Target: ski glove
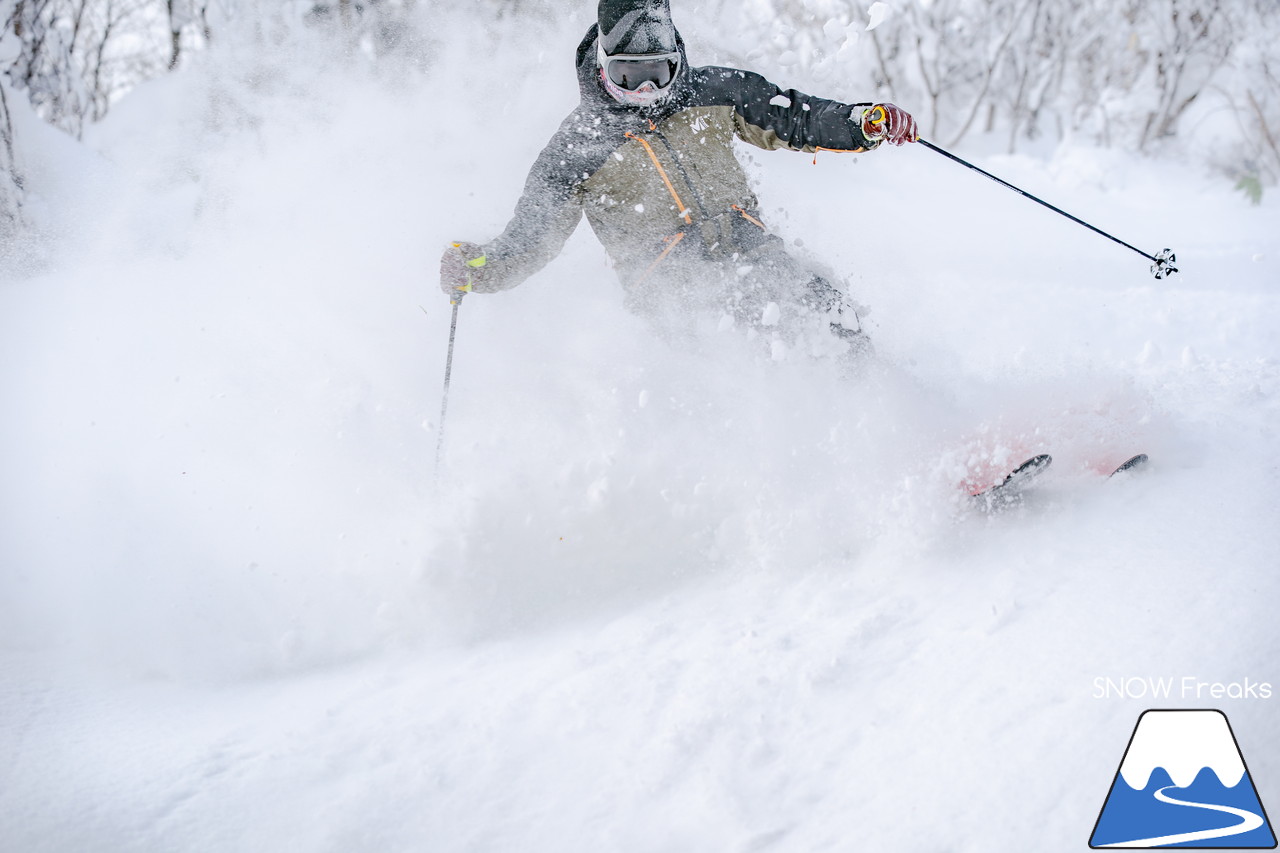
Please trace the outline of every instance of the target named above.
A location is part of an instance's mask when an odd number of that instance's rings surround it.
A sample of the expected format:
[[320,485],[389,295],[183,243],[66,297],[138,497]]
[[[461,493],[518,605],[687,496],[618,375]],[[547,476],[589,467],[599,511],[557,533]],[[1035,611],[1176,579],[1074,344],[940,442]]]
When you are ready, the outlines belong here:
[[484,292],[484,287],[486,258],[482,247],[472,243],[462,242],[454,242],[446,249],[441,257],[440,270],[440,289],[452,298],[473,291]]
[[874,105],[863,112],[861,120],[861,129],[867,140],[874,142],[888,141],[891,145],[900,146],[905,143],[918,141],[919,136],[917,123],[911,115],[899,107],[888,103]]

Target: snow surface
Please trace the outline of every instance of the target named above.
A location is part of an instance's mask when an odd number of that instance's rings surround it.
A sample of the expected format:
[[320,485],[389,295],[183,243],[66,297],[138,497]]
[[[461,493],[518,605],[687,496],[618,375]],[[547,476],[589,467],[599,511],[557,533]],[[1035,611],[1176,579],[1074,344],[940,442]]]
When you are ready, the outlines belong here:
[[[447,240],[486,239],[503,226],[534,156],[577,98],[570,56],[587,18],[545,33],[538,67],[475,66],[465,18],[443,21],[428,70],[335,62],[322,44],[222,52],[133,93],[78,147],[39,148],[30,174],[42,231],[0,278],[0,448],[0,849],[7,851],[810,851],[1083,850],[1144,700],[1094,699],[1095,677],[1162,676],[1280,682],[1277,626],[1280,204],[1272,193],[1256,208],[1196,163],[1141,161],[1124,152],[1067,146],[1043,160],[962,154],[1144,248],[1175,247],[1184,273],[1158,284],[1143,260],[920,148],[819,158],[745,150],[772,225],[844,273],[869,316],[882,364],[857,380],[797,354],[778,363],[730,329],[673,342],[627,313],[603,253],[585,227],[547,270],[512,293],[468,299],[460,313],[444,471],[432,472],[449,313],[433,270]],[[1025,507],[990,519],[964,512],[953,486],[968,469],[1043,443],[1058,459]],[[1280,802],[1280,719],[1271,700],[1223,700],[1265,804]],[[1151,452],[1147,475],[1107,483],[1085,470],[1105,450]],[[529,34],[498,29],[492,55],[509,55]]]

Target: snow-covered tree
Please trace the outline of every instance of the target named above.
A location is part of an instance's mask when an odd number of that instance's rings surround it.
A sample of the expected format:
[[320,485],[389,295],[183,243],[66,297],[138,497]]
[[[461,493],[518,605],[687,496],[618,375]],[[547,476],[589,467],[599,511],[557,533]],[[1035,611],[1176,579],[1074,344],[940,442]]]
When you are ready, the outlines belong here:
[[[1280,180],[1280,7],[1272,0],[1003,0],[705,0],[676,5],[677,19],[697,41],[713,43],[720,60],[772,73],[785,82],[824,94],[892,100],[915,112],[928,139],[951,146],[985,133],[1011,152],[1031,143],[1076,138],[1153,153],[1175,140],[1179,146],[1212,130],[1201,142],[1218,165],[1268,181]],[[182,65],[190,55],[221,39],[250,56],[255,49],[282,61],[279,47],[321,33],[338,56],[380,62],[397,55],[421,63],[442,9],[418,0],[0,0],[5,50],[0,52],[0,72],[8,76],[10,97],[27,97],[40,117],[76,136],[138,82]],[[530,20],[565,14],[565,0],[476,0],[467,12],[475,23],[524,16]],[[9,132],[0,149],[15,145]],[[595,3],[583,2],[588,17]]]
[[1274,0],[1254,0],[1244,11],[1239,29],[1243,34],[1241,44],[1232,54],[1216,92],[1230,107],[1233,129],[1238,129],[1238,144],[1226,153],[1226,166],[1235,170],[1246,187],[1252,182],[1280,182],[1280,8]]
[[170,39],[168,68],[172,70],[179,65],[183,49],[184,33],[193,30],[205,44],[209,43],[212,35],[208,17],[209,0],[165,0]]
[[[1029,141],[1074,138],[1151,152],[1174,140],[1183,147],[1196,138],[1214,160],[1236,159],[1231,168],[1280,179],[1280,8],[1275,0],[1083,0],[1067,4],[1046,0],[780,0],[723,1],[710,5],[699,22],[715,19],[729,46],[727,58],[749,65],[774,68],[824,90],[894,101],[916,112],[926,136],[944,145],[956,145],[976,133],[997,134],[1011,153]],[[1218,124],[1230,124],[1229,132],[1203,133]]]
[[5,25],[5,36],[13,42],[17,53],[4,70],[13,88],[26,93],[38,116],[78,137],[86,123],[102,118],[116,96],[163,67],[163,57],[156,52],[155,9],[151,0],[3,0],[0,4]]
[[[0,73],[0,171],[3,175],[0,179],[0,247],[6,246],[16,232],[21,215],[23,182],[17,157],[17,143],[9,100],[14,97],[7,77]],[[13,8],[0,13],[8,13],[0,22],[4,25],[0,32],[0,69],[12,64],[18,53],[18,40],[13,29],[16,19]]]
[[16,233],[20,221],[22,201],[22,180],[16,157],[16,148],[12,118],[10,114],[8,88],[4,80],[0,78],[0,172],[4,173],[0,181],[0,247],[6,246]]

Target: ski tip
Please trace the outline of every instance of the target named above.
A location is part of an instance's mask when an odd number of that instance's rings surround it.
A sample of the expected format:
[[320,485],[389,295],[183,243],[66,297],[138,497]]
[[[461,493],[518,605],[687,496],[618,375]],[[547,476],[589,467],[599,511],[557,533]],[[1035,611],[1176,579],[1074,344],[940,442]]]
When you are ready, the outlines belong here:
[[1015,504],[1020,500],[1022,490],[1052,464],[1052,457],[1048,454],[1040,454],[1024,461],[1013,469],[1002,482],[986,490],[971,496],[980,508],[988,512],[998,511]]
[[1142,453],[1132,457],[1115,469],[1108,477],[1114,477],[1118,475],[1134,472],[1146,466],[1149,461],[1149,455]]
[[994,483],[978,484],[967,480],[963,485],[970,497],[978,497],[1005,488],[1018,481],[1028,479],[1037,475],[1050,465],[1053,458],[1047,454],[1041,454],[1028,459],[1008,471],[1000,481]]
[[1018,477],[1027,477],[1036,475],[1047,469],[1052,462],[1052,457],[1048,454],[1042,454],[1031,458],[1015,468],[1006,480],[1012,479]]

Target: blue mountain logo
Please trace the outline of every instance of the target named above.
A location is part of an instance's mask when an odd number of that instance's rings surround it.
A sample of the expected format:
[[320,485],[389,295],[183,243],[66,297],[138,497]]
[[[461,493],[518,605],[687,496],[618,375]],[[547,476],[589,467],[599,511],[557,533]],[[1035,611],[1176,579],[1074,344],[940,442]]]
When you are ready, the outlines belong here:
[[1226,715],[1216,710],[1149,710],[1140,717],[1098,819],[1089,846],[1094,849],[1155,849],[1159,848],[1276,849],[1277,841]]

